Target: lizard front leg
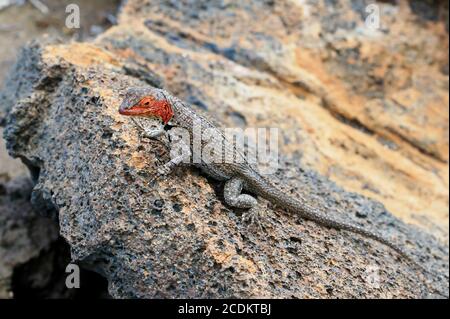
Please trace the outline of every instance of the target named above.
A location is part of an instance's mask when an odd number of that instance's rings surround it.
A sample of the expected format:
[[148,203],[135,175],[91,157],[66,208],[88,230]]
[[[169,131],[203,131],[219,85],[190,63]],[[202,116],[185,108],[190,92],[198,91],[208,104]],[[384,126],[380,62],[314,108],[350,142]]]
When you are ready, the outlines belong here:
[[163,123],[156,123],[156,125],[142,125],[137,121],[133,118],[132,119],[136,126],[138,126],[141,130],[143,136],[147,138],[154,139],[164,134],[165,132]]
[[191,155],[191,151],[189,146],[182,136],[176,134],[174,129],[170,131],[169,130],[170,150],[171,160],[163,165],[158,170],[159,175],[166,175],[170,173],[175,167],[182,163],[189,163]]

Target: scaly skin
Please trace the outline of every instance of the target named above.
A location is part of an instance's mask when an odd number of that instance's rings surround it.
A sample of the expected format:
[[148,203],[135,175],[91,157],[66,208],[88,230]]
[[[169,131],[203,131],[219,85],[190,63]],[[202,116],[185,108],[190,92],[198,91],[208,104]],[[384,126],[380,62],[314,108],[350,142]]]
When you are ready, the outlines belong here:
[[[302,217],[313,221],[324,226],[349,231],[377,241],[393,249],[421,270],[428,273],[430,272],[416,262],[399,246],[387,239],[375,233],[358,226],[336,220],[328,216],[321,210],[310,205],[302,195],[298,194],[294,198],[287,195],[272,184],[244,159],[241,163],[230,163],[220,162],[209,163],[201,162],[194,165],[213,178],[218,180],[225,181],[224,194],[225,202],[232,207],[247,208],[253,211],[257,204],[256,198],[246,194],[241,194],[242,190],[256,194],[285,209],[298,214]],[[226,148],[231,149],[236,156],[244,156],[227,141],[222,131],[203,116],[197,113],[187,104],[162,89],[149,88],[134,88],[128,90],[119,110],[122,115],[132,116],[148,137],[155,137],[164,133],[163,126],[169,123],[171,127],[180,127],[186,129],[191,136],[192,142],[194,133],[194,123],[201,123],[201,130],[210,129],[220,138]],[[190,153],[173,159],[160,169],[160,173],[165,174],[169,173],[171,169],[191,155]],[[151,128],[149,118],[161,118],[162,122],[157,129]],[[188,148],[192,152],[195,146],[191,144]],[[207,144],[202,141],[202,147]]]

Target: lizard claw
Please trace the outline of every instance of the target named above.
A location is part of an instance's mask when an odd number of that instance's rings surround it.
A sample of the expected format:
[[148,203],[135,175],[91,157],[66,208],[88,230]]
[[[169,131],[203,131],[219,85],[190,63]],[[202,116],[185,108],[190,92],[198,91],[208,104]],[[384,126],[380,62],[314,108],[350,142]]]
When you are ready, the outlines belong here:
[[167,163],[162,166],[161,166],[157,169],[158,175],[163,176],[169,175],[172,170],[172,165],[169,164],[171,163]]
[[258,227],[260,231],[264,231],[264,227],[261,222],[262,217],[260,211],[257,207],[252,207],[246,212],[242,214],[242,218],[243,222],[248,224],[248,226],[246,227],[256,226]]

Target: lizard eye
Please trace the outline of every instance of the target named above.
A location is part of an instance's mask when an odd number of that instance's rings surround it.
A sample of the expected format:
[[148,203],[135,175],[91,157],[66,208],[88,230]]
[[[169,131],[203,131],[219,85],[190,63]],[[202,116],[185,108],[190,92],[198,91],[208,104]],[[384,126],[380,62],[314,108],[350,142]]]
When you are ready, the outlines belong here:
[[155,101],[155,100],[152,96],[149,96],[145,97],[139,101],[138,105],[147,107],[151,105],[151,103]]

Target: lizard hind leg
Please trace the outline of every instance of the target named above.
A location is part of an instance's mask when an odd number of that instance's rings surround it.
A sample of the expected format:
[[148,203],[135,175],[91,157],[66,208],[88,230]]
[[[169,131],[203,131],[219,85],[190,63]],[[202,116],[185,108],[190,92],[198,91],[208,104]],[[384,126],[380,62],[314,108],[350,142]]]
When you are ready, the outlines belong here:
[[239,208],[250,209],[256,207],[258,201],[253,197],[249,195],[245,194],[241,194],[243,186],[243,180],[237,177],[233,177],[225,183],[224,192],[224,196],[225,202],[229,205],[233,207]]
[[257,225],[260,229],[264,228],[261,225],[259,215],[260,215],[259,210],[257,206],[257,200],[253,197],[247,194],[241,194],[243,186],[243,180],[237,177],[233,177],[225,183],[224,191],[224,195],[225,201],[230,206],[238,208],[250,209],[242,215],[243,222],[249,222],[249,225]]

